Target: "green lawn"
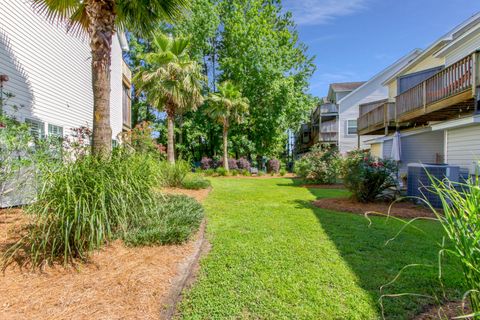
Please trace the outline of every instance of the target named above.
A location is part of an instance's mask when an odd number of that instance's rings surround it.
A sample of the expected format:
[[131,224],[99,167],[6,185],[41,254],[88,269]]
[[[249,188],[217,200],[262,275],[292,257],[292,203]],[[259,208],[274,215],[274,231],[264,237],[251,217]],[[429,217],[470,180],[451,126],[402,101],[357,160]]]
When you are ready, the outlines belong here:
[[[394,285],[384,289],[384,293],[396,294],[408,292],[442,297],[436,269],[438,244],[442,237],[440,226],[434,222],[423,221],[415,224],[426,232],[410,228],[386,247],[385,241],[395,235],[402,224],[391,219],[375,218],[371,227],[363,216],[345,213],[340,213],[314,208],[310,202],[316,198],[345,196],[347,192],[342,190],[308,189],[300,187],[291,179],[220,179],[212,179],[214,189],[205,204],[208,222],[208,237],[212,245],[212,251],[202,260],[199,278],[191,290],[187,291],[180,307],[182,318],[187,319],[376,319],[381,318],[379,299],[380,295],[379,287],[392,279],[404,265],[415,263],[434,265],[429,268],[417,268],[406,270]],[[434,302],[428,298],[410,297],[384,299],[386,319],[407,319],[422,310],[423,305]],[[443,272],[445,289],[448,298],[457,298],[462,291],[461,277],[457,267],[446,261]]]

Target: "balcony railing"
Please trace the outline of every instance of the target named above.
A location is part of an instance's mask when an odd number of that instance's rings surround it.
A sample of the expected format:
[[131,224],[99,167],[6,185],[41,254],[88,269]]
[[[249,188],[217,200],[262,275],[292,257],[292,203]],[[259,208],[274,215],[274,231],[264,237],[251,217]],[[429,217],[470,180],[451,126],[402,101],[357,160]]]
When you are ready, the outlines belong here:
[[321,114],[338,113],[338,105],[333,103],[328,103],[320,106],[320,110]]
[[321,134],[320,132],[319,141],[321,143],[327,143],[337,142],[338,140],[338,133],[336,132],[322,132]]
[[412,119],[464,101],[473,97],[473,92],[472,87],[475,81],[475,65],[476,53],[471,55],[467,56],[406,91],[396,97],[396,105],[397,121],[407,121]]
[[391,102],[387,100],[380,100],[360,105],[360,116],[358,119],[358,129],[360,134],[371,134],[383,129],[389,126],[389,124],[395,121],[395,103]]

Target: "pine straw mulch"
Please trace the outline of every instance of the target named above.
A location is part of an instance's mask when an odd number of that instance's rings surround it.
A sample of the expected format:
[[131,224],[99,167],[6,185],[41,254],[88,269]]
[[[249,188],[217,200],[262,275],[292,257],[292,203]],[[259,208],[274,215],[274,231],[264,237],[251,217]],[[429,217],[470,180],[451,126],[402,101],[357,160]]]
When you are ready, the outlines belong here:
[[[33,271],[15,266],[9,266],[3,275],[0,275],[0,319],[158,319],[169,298],[171,288],[176,285],[177,279],[182,276],[184,265],[195,253],[195,242],[204,235],[199,232],[187,244],[179,245],[127,248],[121,241],[116,241],[93,253],[90,262],[78,264],[74,267],[50,266],[40,271]],[[20,209],[9,210],[0,210],[0,248],[11,242],[16,237],[18,228],[29,221]],[[209,190],[187,191],[175,190],[175,193],[183,193],[200,200],[206,199]]]
[[441,306],[436,305],[432,305],[426,308],[426,310],[413,318],[413,320],[429,320],[448,319],[452,319],[463,315],[470,314],[472,311],[470,306],[467,302],[464,310],[462,307],[462,302],[457,301],[453,302],[448,302]]
[[[347,212],[365,215],[366,212],[378,212],[386,215],[389,211],[390,203],[383,202],[367,203],[361,203],[349,198],[323,198],[325,199],[320,199],[313,202],[315,206],[320,208],[342,212]],[[407,218],[407,219],[419,217],[435,217],[434,213],[430,210],[419,205],[416,205],[410,202],[397,202],[391,207],[390,215],[399,218]]]

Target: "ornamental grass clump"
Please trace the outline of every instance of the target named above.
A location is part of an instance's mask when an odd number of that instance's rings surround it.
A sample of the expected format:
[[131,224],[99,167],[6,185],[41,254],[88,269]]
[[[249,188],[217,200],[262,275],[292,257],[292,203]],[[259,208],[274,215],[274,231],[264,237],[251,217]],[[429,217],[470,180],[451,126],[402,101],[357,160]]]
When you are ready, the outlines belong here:
[[190,164],[184,161],[178,161],[174,164],[164,161],[159,163],[159,174],[160,182],[161,186],[166,187],[178,187],[178,188],[182,187],[184,181],[188,173],[191,172],[191,168]]
[[78,259],[85,260],[90,252],[112,239],[122,236],[133,222],[156,207],[156,199],[152,190],[157,183],[156,166],[157,162],[150,156],[116,150],[108,160],[88,155],[50,171],[45,171],[42,176],[42,181],[37,194],[37,201],[27,208],[27,213],[31,215],[33,221],[27,228],[23,237],[3,254],[4,268],[11,262],[20,257],[26,258],[35,266],[60,260],[67,264]]
[[374,201],[380,198],[384,195],[384,191],[392,187],[396,187],[397,183],[396,180],[398,169],[396,162],[389,160],[381,160],[374,157],[367,151],[361,150],[356,150],[348,153],[342,162],[341,167],[341,174],[343,177],[345,187],[351,192],[353,198],[357,201],[365,203]]
[[480,180],[478,176],[475,178],[471,178],[464,183],[451,182],[447,180],[440,180],[430,176],[433,185],[428,189],[439,197],[441,201],[443,211],[441,212],[431,206],[430,207],[435,214],[453,245],[453,249],[442,249],[441,254],[445,253],[450,254],[457,258],[461,265],[466,285],[469,290],[464,296],[469,298],[473,314],[469,315],[475,319],[480,319]]

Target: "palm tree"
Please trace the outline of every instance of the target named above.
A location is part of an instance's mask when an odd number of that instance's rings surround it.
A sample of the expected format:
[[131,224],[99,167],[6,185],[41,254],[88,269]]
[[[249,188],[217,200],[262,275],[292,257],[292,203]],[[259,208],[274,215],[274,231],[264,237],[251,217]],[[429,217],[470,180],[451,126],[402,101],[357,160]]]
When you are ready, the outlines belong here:
[[145,61],[146,65],[140,69],[139,73],[134,77],[133,81],[137,88],[139,93],[146,93],[147,102],[161,111],[166,112],[167,118],[168,135],[167,148],[167,158],[170,163],[175,163],[174,132],[174,125],[175,117],[189,110],[194,110],[203,103],[202,89],[205,77],[202,73],[201,67],[197,62],[190,59],[188,52],[189,41],[184,38],[176,38],[168,37],[162,34],[156,34],[152,41],[153,52],[149,53],[145,55]]
[[218,86],[218,92],[209,95],[208,100],[208,104],[205,112],[212,118],[216,120],[223,125],[223,163],[224,167],[227,171],[229,170],[228,161],[228,131],[231,123],[234,122],[238,123],[243,121],[244,116],[248,114],[249,102],[247,98],[243,97],[239,87],[232,82],[227,80]]
[[89,37],[92,56],[91,62],[92,68],[92,84],[94,97],[93,116],[93,153],[99,155],[108,155],[111,151],[111,139],[112,131],[110,125],[110,75],[112,38],[117,29],[127,29],[133,32],[148,33],[155,29],[161,20],[172,20],[178,17],[187,6],[189,0],[58,0],[31,0],[38,11],[47,15],[48,19],[57,22],[67,22],[68,28],[78,32],[86,32]]

